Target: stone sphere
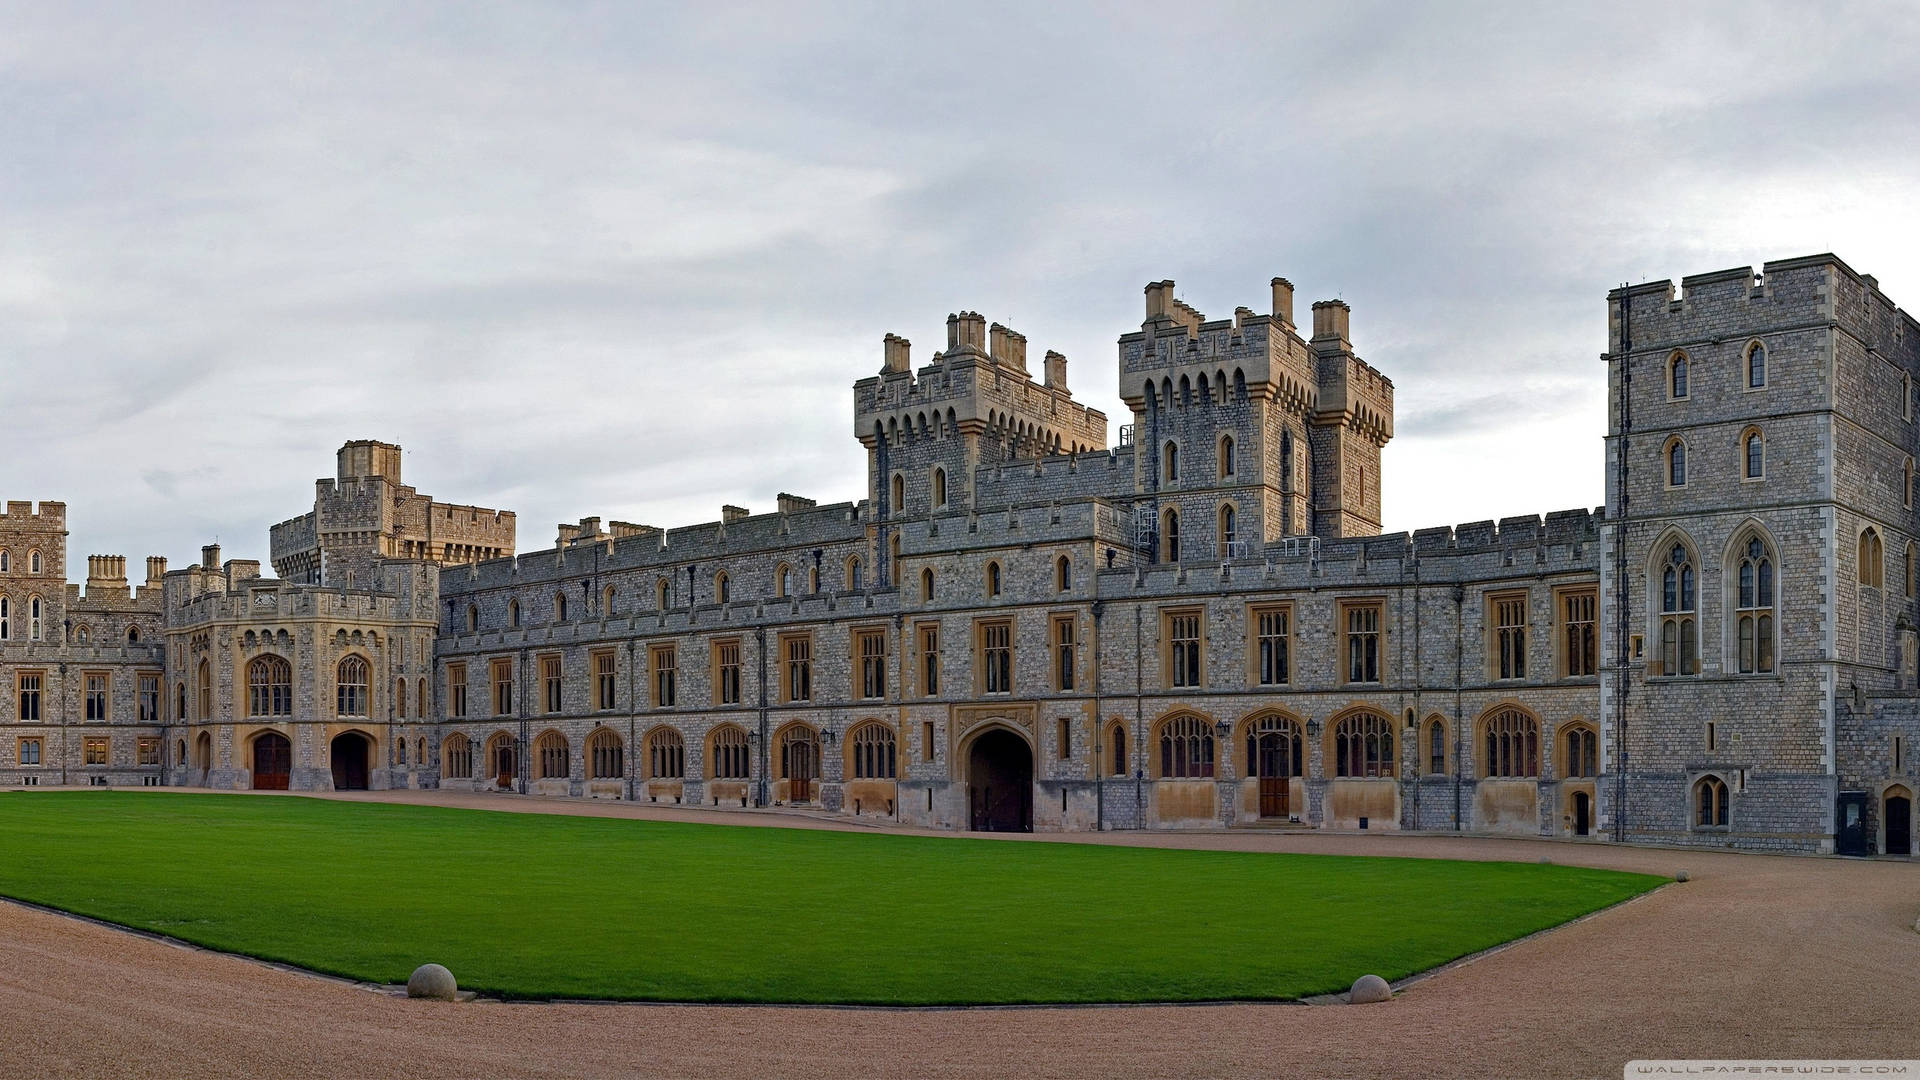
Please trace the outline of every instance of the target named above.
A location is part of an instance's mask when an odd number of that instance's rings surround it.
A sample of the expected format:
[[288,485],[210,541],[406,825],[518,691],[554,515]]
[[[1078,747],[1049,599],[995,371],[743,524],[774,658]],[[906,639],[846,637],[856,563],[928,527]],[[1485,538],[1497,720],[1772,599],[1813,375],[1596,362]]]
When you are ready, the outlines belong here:
[[1684,883],[1690,881],[1690,874],[1685,870],[1680,870],[1675,873],[1674,880],[1680,883]]
[[435,963],[420,965],[410,976],[407,986],[407,995],[411,998],[422,998],[452,1001],[457,998],[457,985],[454,977],[446,967]]
[[1387,981],[1377,975],[1367,974],[1356,980],[1352,986],[1349,999],[1351,1004],[1362,1004],[1389,1001],[1392,996],[1392,990]]

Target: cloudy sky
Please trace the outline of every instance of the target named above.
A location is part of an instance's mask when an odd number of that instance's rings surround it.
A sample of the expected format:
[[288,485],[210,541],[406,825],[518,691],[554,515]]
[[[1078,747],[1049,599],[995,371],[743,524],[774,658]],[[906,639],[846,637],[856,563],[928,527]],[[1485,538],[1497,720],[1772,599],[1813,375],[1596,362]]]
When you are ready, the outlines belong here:
[[75,576],[86,553],[165,554],[183,566],[215,535],[233,556],[265,558],[268,525],[303,511],[342,440],[376,437],[406,446],[406,480],[439,498],[517,510],[523,551],[552,544],[554,524],[591,514],[670,526],[714,519],[722,502],[769,510],[778,490],[838,501],[864,492],[849,384],[879,368],[883,333],[912,338],[917,366],[943,345],[946,313],[970,307],[1068,355],[1074,391],[1120,424],[1113,341],[1141,321],[1143,283],[1166,277],[1207,316],[1267,307],[1267,279],[1290,276],[1300,299],[1346,298],[1358,351],[1397,383],[1398,436],[1387,450],[1384,489],[1388,530],[1600,503],[1605,291],[1612,286],[1833,250],[1911,308],[1920,304],[1920,21],[1912,8],[1759,3],[1544,6],[1098,4],[522,5],[11,4],[0,3],[0,496],[68,501]]

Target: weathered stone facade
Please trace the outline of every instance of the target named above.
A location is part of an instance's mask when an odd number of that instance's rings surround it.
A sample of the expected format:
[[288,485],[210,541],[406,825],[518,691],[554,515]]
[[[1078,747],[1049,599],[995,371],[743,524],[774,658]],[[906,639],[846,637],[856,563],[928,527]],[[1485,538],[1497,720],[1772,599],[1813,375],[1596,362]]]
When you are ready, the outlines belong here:
[[[274,527],[275,582],[215,553],[122,601],[108,562],[90,625],[142,639],[101,664],[125,682],[159,669],[175,700],[157,727],[169,757],[140,781],[222,786],[441,786],[746,807],[790,804],[956,829],[1268,827],[1467,830],[1805,850],[1910,848],[1916,695],[1912,383],[1920,374],[1920,327],[1838,259],[1821,256],[1615,291],[1610,297],[1608,507],[1386,535],[1378,533],[1380,450],[1393,434],[1393,383],[1354,354],[1346,303],[1314,303],[1311,338],[1294,327],[1292,284],[1274,278],[1271,312],[1209,321],[1153,282],[1142,327],[1119,338],[1120,394],[1134,415],[1110,449],[1104,416],[1072,400],[1058,353],[1034,382],[1020,334],[968,312],[949,317],[947,348],[916,370],[905,339],[886,336],[880,373],[855,384],[855,433],[869,454],[866,498],[827,506],[785,494],[772,514],[724,507],[719,521],[679,530],[584,518],[546,551],[487,559],[513,550],[512,515],[435,503],[399,485],[398,447],[349,442],[312,513]],[[4,542],[54,552],[64,510],[11,505]],[[29,587],[68,618],[83,607],[45,566]],[[4,644],[7,669],[60,663],[48,645]],[[286,700],[254,677],[285,665]],[[63,711],[43,739],[84,726]]]

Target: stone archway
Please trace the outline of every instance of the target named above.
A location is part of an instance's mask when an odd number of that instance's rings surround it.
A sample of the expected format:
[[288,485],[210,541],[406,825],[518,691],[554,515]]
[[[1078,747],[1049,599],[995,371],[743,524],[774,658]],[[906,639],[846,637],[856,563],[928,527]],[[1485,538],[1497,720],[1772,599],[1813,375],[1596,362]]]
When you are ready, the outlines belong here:
[[1882,808],[1883,854],[1892,855],[1911,855],[1913,851],[1912,824],[1913,813],[1911,792],[1904,786],[1895,785],[1884,791]]
[[971,739],[967,755],[968,769],[969,827],[975,831],[1031,832],[1034,771],[1033,749],[1023,737],[1008,729],[994,726]]
[[366,790],[368,786],[372,743],[364,734],[357,732],[345,732],[335,737],[330,746],[330,758],[335,790]]

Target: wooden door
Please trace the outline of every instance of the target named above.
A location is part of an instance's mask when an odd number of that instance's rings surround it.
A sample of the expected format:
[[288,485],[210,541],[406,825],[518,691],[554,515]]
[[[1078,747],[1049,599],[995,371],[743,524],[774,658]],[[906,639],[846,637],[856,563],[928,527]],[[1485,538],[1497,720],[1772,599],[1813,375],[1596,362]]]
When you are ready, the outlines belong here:
[[1290,740],[1282,734],[1268,733],[1259,738],[1256,768],[1259,779],[1259,815],[1264,818],[1285,818],[1290,816],[1290,777],[1291,769]]
[[267,733],[256,739],[253,748],[253,788],[257,790],[287,790],[289,786],[291,754],[290,742],[283,736],[276,733]]
[[789,801],[795,803],[811,801],[811,785],[815,775],[814,760],[814,745],[810,740],[795,740],[789,744]]
[[513,786],[515,772],[512,747],[504,744],[496,748],[496,781],[498,786],[504,789],[509,789]]
[[1589,796],[1584,792],[1576,792],[1574,798],[1575,836],[1589,836],[1591,825],[1591,806]]
[[1891,796],[1884,801],[1884,815],[1886,844],[1885,855],[1908,855],[1912,854],[1911,830],[1912,802],[1904,796]]

